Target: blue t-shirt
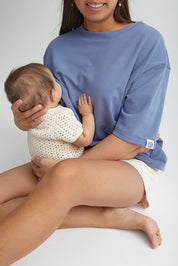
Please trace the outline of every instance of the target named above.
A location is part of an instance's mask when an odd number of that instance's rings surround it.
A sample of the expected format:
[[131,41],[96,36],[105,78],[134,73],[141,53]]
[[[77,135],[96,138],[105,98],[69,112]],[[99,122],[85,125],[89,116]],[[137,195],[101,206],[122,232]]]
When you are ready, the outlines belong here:
[[161,35],[158,31],[142,22],[137,22],[124,28],[109,32],[91,32],[87,31],[81,26],[74,31],[59,36],[50,43],[46,51],[44,58],[44,63],[52,72],[56,80],[63,88],[62,104],[72,109],[79,120],[82,120],[77,108],[79,96],[84,93],[91,96],[93,105],[96,125],[96,129],[92,145],[96,144],[112,133],[116,136],[128,142],[151,148],[146,154],[140,154],[135,157],[152,167],[163,170],[167,160],[166,156],[162,149],[162,139],[156,141],[161,119],[168,80],[170,69],[169,61],[164,41]]

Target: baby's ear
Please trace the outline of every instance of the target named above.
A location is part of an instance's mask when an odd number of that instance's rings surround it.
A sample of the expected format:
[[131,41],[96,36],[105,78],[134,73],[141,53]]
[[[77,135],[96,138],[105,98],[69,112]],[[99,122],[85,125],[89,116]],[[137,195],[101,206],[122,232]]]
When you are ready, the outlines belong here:
[[50,89],[50,99],[53,103],[55,101],[56,95],[55,89]]

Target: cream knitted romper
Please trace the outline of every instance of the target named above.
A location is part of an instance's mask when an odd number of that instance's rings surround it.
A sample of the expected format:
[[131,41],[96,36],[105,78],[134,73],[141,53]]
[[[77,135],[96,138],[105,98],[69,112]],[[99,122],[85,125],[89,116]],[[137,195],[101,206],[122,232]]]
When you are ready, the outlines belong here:
[[84,151],[84,147],[79,147],[73,144],[82,133],[83,131],[82,124],[78,121],[73,112],[70,108],[64,107],[59,105],[55,108],[49,109],[47,114],[44,116],[45,120],[41,124],[35,128],[28,131],[28,144],[30,153],[32,159],[38,156],[44,158],[49,158],[53,159],[62,160],[69,158],[73,158],[80,157]]

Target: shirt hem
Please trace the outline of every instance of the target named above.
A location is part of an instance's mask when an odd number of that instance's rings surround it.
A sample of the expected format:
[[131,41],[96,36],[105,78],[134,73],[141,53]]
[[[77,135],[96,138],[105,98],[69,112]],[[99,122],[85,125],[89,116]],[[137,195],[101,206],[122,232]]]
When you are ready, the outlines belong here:
[[[159,170],[164,171],[165,169],[165,165],[167,164],[163,163],[159,162],[159,163],[154,162],[153,160],[148,157],[146,159],[142,157],[140,153],[140,156],[139,154],[133,158],[143,161],[145,163],[149,166],[153,168],[155,168]],[[113,134],[117,137],[125,141],[138,145],[145,147],[144,141],[140,140],[138,140],[131,138],[126,137],[128,136],[123,136],[123,135],[117,132],[113,131]],[[141,156],[141,158],[139,157]]]
[[131,143],[145,147],[146,145],[146,140],[144,139],[145,140],[140,140],[132,138],[125,136],[124,136],[119,132],[115,130],[114,129],[113,134],[121,139]]

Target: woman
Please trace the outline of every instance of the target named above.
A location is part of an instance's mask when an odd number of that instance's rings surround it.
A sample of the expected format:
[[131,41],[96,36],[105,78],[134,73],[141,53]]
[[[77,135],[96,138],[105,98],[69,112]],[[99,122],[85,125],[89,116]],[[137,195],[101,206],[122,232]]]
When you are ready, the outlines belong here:
[[[90,95],[93,103],[96,122],[96,132],[92,145],[81,158],[65,160],[59,163],[50,160],[37,158],[30,164],[13,169],[2,174],[0,180],[3,184],[3,194],[1,194],[1,215],[2,221],[0,225],[0,265],[6,265],[15,261],[27,254],[38,246],[58,228],[90,226],[107,227],[125,229],[139,229],[144,231],[150,240],[152,248],[157,248],[161,243],[161,237],[158,226],[153,219],[128,209],[128,207],[140,203],[147,208],[149,204],[149,188],[158,176],[158,169],[163,170],[166,162],[166,157],[161,147],[163,142],[157,138],[170,68],[166,50],[163,39],[157,31],[141,22],[131,22],[127,1],[108,0],[102,1],[65,0],[63,18],[61,29],[61,35],[50,44],[45,54],[45,62],[63,88],[63,104],[73,109],[80,119],[77,109],[77,97],[84,91]],[[35,127],[42,122],[41,116],[47,111],[40,106],[22,114],[17,110],[22,103],[20,99],[12,107],[17,126],[23,130]],[[16,186],[11,188],[7,185],[15,179]],[[41,179],[39,183],[31,171],[31,166],[34,174]]]

